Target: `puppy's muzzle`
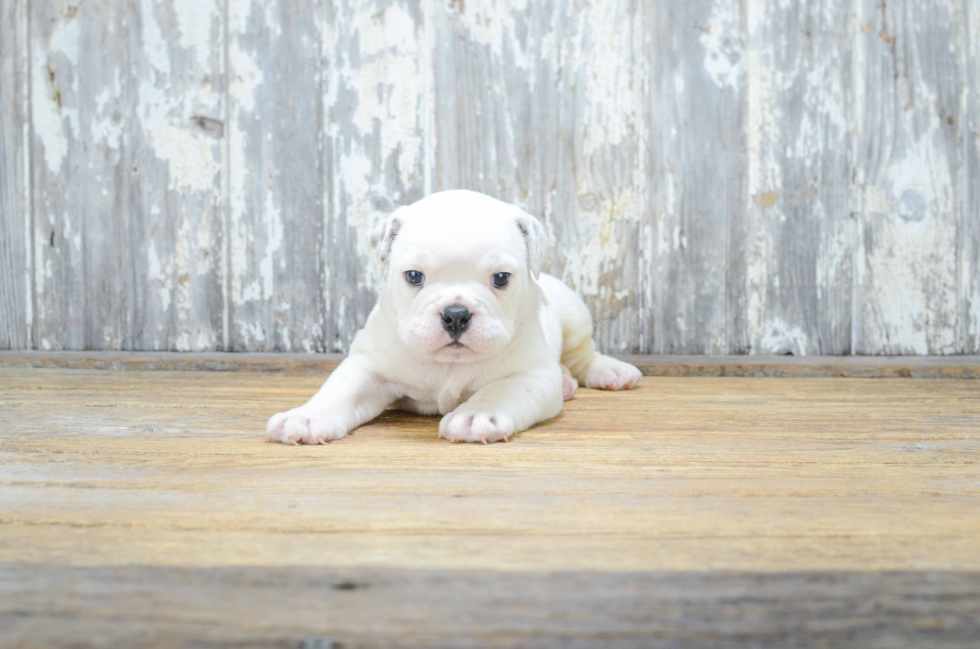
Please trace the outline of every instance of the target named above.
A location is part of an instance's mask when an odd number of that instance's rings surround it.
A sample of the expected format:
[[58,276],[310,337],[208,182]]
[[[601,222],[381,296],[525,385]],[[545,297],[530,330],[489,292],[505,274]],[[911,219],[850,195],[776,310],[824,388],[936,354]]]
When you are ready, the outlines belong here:
[[442,323],[443,327],[452,338],[458,341],[471,322],[471,314],[467,308],[458,304],[454,304],[445,308],[441,315]]

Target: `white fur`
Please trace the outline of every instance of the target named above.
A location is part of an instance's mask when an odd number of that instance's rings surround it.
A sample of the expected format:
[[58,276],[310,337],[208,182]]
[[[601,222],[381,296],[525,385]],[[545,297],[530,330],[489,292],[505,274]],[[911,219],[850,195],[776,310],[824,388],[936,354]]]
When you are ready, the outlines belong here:
[[[572,398],[578,385],[611,390],[630,389],[640,380],[640,373],[634,366],[595,352],[591,318],[585,304],[558,279],[538,272],[547,236],[541,222],[516,207],[475,192],[456,190],[437,193],[393,213],[372,231],[370,240],[382,285],[378,301],[343,362],[307,404],[272,417],[266,426],[270,441],[316,444],[339,439],[391,406],[428,415],[442,414],[438,435],[451,441],[483,442],[506,441],[513,434],[559,414],[564,400]],[[441,311],[451,304],[463,304],[473,316],[457,347],[442,326]],[[423,272],[426,280],[421,288],[410,285],[404,276],[409,269]],[[499,272],[511,273],[506,289],[493,288],[490,277]]]

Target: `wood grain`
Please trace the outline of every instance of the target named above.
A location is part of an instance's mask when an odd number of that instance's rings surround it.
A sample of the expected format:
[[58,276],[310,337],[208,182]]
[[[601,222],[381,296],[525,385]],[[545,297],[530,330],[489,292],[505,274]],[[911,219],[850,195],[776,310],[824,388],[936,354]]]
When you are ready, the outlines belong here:
[[856,254],[857,264],[854,353],[961,353],[957,282],[959,226],[961,222],[963,117],[961,99],[965,95],[962,58],[956,52],[965,46],[962,28],[966,3],[942,0],[881,2],[869,0],[861,3],[857,19],[861,27],[855,47],[855,67],[864,71],[856,86],[854,119],[857,132],[854,179],[861,196]]
[[308,568],[158,568],[139,566],[84,568],[0,564],[0,618],[9,646],[71,646],[83,638],[93,647],[141,644],[174,646],[311,648],[475,646],[486,647],[772,647],[861,647],[877,649],[908,647],[972,647],[979,631],[975,612],[980,600],[978,573],[922,572],[877,573],[812,571],[791,573],[672,572],[602,573],[581,571],[529,572]]
[[[125,107],[130,127],[119,133],[132,149],[132,174],[127,176],[129,203],[123,207],[123,217],[131,231],[132,265],[116,272],[131,273],[135,300],[126,306],[126,324],[132,336],[123,349],[198,351],[223,348],[225,198],[224,194],[225,46],[222,0],[180,0],[166,3],[143,2],[128,13],[129,28],[128,68],[122,71],[135,105]],[[76,20],[87,22],[96,19],[87,6],[80,4]],[[115,296],[99,296],[100,304],[119,299]],[[120,258],[114,250],[109,258]]]
[[[670,377],[872,378],[980,379],[980,356],[833,357],[672,355],[623,355],[619,357],[637,366],[645,376]],[[0,352],[0,367],[21,368],[125,370],[152,371],[285,372],[291,374],[313,373],[322,375],[335,369],[343,358],[341,354],[209,353],[105,352]]]
[[136,128],[134,106],[137,80],[129,74],[130,44],[128,36],[139,29],[127,7],[111,2],[88,3],[84,11],[68,0],[30,3],[32,159],[35,259],[36,347],[40,349],[132,349],[135,342],[133,308],[136,298],[134,259],[137,220],[129,218],[137,170],[132,137]]
[[321,162],[323,96],[321,54],[321,24],[316,2],[265,2],[253,0],[229,5],[229,99],[228,161],[229,173],[229,285],[227,351],[324,351],[324,309],[322,285],[324,273],[324,173]]
[[548,225],[558,244],[545,268],[565,281],[582,295],[597,321],[596,337],[602,347],[617,352],[636,351],[640,296],[639,237],[644,208],[640,201],[638,169],[641,141],[642,35],[639,30],[640,2],[626,1],[595,5],[584,4],[571,11],[567,2],[531,3],[522,8],[507,2],[437,4],[433,18],[434,133],[433,189],[472,188],[518,204]]
[[968,646],[976,639],[980,548],[980,415],[976,380],[645,378],[636,390],[617,394],[582,389],[559,416],[502,445],[453,445],[436,438],[437,419],[390,412],[346,439],[320,448],[266,444],[260,431],[266,415],[303,401],[320,383],[323,376],[282,373],[121,372],[6,368],[0,370],[0,623],[8,646],[51,646],[89,638],[95,647],[139,643],[287,646],[329,639],[351,646],[460,646],[595,646],[745,646]]
[[645,378],[638,391],[615,393],[582,390],[559,417],[519,436],[513,443],[479,447],[448,444],[436,438],[436,419],[390,412],[338,443],[323,447],[287,447],[262,441],[266,416],[303,401],[320,385],[323,376],[256,373],[129,372],[3,369],[0,378],[3,420],[0,561],[95,566],[130,564],[187,566],[294,565],[533,570],[939,570],[980,570],[980,521],[975,466],[980,450],[980,409],[975,381]]
[[30,169],[28,140],[30,127],[29,90],[28,6],[26,0],[4,0],[0,5],[0,349],[29,349],[33,347],[33,314],[32,267]]
[[739,283],[743,238],[749,236],[745,223],[746,79],[745,75],[746,37],[737,3],[700,1],[683,3],[647,3],[642,10],[645,23],[644,64],[650,68],[644,96],[645,157],[641,171],[647,196],[642,217],[642,235],[637,245],[641,251],[642,303],[639,334],[629,347],[640,352],[721,354],[753,351],[740,334],[748,294]]
[[854,282],[852,263],[855,229],[851,216],[852,124],[851,2],[842,0],[830,2],[753,2],[748,4],[747,96],[748,169],[746,222],[739,232],[738,286],[734,293],[741,299],[733,334],[740,349],[761,354],[852,354],[851,319]]
[[322,57],[326,99],[323,108],[325,170],[328,205],[322,256],[325,261],[323,286],[326,314],[323,325],[324,346],[329,352],[345,351],[375,303],[375,275],[366,246],[367,235],[372,225],[401,205],[407,205],[424,196],[428,178],[425,164],[427,120],[425,27],[421,6],[416,0],[373,0],[362,2],[346,1],[323,4],[325,30]]
[[959,354],[980,352],[980,155],[976,4],[957,0],[925,1],[621,0],[600,6],[568,0],[437,2],[415,0],[128,3],[7,0],[4,39],[3,188],[0,257],[0,348],[304,352],[344,352],[374,303],[374,281],[363,242],[372,221],[432,191],[463,186],[518,203],[550,225],[554,245],[547,267],[580,292],[595,317],[598,346],[613,353],[740,354]]
[[980,8],[974,3],[966,2],[964,28],[966,32],[965,64],[964,68],[966,72],[967,108],[963,124],[964,152],[966,162],[963,180],[964,193],[962,226],[958,241],[960,261],[960,314],[964,338],[963,349],[964,353],[980,353],[980,183],[975,180],[980,177],[980,80]]

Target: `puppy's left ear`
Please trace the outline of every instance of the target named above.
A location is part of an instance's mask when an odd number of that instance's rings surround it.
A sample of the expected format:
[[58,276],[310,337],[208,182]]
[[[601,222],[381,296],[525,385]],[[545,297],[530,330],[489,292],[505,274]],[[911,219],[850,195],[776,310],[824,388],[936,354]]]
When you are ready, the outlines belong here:
[[375,224],[368,236],[368,242],[372,252],[377,277],[380,281],[385,278],[389,264],[392,244],[401,226],[399,215],[401,208],[391,214]]
[[517,219],[517,225],[524,239],[527,250],[527,259],[529,271],[536,280],[539,276],[543,262],[548,239],[547,231],[544,225],[532,215],[522,212]]

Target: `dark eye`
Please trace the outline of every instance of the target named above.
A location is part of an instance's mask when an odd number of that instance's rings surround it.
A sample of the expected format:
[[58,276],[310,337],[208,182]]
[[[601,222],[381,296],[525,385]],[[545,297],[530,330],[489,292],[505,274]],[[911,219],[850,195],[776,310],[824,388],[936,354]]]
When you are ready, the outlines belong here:
[[493,275],[491,279],[492,285],[496,288],[502,288],[506,286],[509,280],[510,273],[505,272],[501,272]]
[[414,270],[410,270],[404,273],[406,280],[411,284],[415,286],[421,286],[424,282],[424,274],[418,271]]

